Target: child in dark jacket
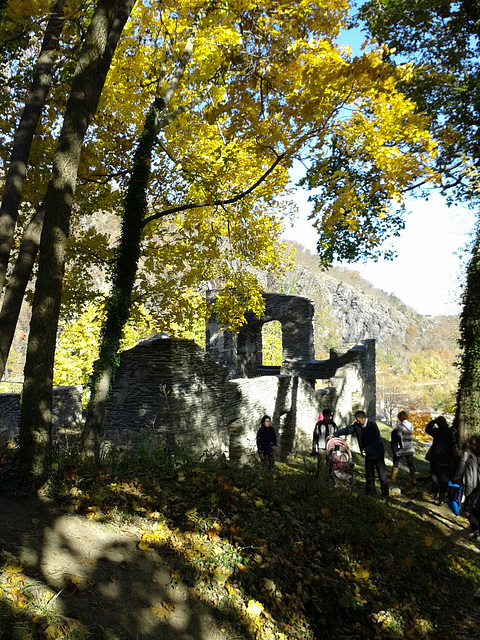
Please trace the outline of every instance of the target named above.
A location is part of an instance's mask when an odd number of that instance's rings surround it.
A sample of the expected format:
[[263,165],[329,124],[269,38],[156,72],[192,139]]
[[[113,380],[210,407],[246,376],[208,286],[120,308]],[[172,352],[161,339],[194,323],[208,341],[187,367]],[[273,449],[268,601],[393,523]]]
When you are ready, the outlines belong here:
[[266,415],[261,418],[261,425],[257,433],[256,441],[258,453],[260,458],[263,463],[270,467],[273,467],[274,457],[278,452],[276,434],[275,430],[271,424],[271,420],[270,416]]

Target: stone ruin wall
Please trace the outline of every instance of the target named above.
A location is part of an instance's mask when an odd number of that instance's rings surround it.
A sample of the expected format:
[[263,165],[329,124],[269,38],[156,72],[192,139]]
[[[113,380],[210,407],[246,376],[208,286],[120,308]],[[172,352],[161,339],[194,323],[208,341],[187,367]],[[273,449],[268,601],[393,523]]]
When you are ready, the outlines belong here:
[[[314,344],[314,329],[313,325],[314,307],[311,301],[306,298],[281,294],[264,294],[265,302],[264,316],[258,317],[250,311],[245,315],[246,321],[235,337],[217,322],[215,316],[211,317],[206,327],[206,349],[212,359],[227,368],[229,378],[250,378],[258,375],[262,367],[262,326],[273,320],[280,321],[282,329],[282,347],[284,367],[289,363],[313,360],[315,351]],[[207,302],[213,302],[219,291],[213,290],[207,292]]]
[[300,378],[285,375],[229,380],[225,367],[211,361],[203,349],[191,340],[160,338],[149,340],[121,354],[120,364],[109,398],[106,420],[106,436],[117,446],[130,446],[147,441],[201,453],[222,453],[233,459],[243,459],[246,452],[256,452],[256,435],[262,415],[269,413],[276,427],[280,448],[286,456],[294,450],[310,448],[313,428],[321,406],[321,399],[308,382]]
[[[53,388],[52,401],[52,408],[53,418],[52,423],[54,428],[60,426],[68,428],[73,428],[79,425],[83,421],[82,412],[82,387],[77,385],[73,386],[59,386]],[[20,419],[20,393],[0,393],[0,442],[3,442],[14,439],[18,434]]]
[[256,435],[262,415],[269,414],[277,431],[280,454],[284,459],[291,453],[310,450],[314,425],[321,409],[330,407],[335,411],[339,427],[351,423],[355,409],[366,406],[369,391],[362,376],[368,355],[374,350],[374,341],[369,341],[344,354],[351,361],[332,379],[329,387],[316,392],[308,380],[296,375],[277,375],[230,379],[226,368],[210,360],[204,350],[192,341],[160,337],[147,341],[121,354],[120,364],[110,395],[106,420],[106,437],[116,446],[135,446],[146,441],[195,452],[223,453],[231,459],[242,460],[256,451]]
[[[305,298],[266,293],[266,308],[264,318],[249,317],[247,324],[235,339],[212,321],[207,326],[207,353],[193,341],[169,338],[161,334],[121,354],[119,367],[109,397],[106,418],[106,439],[114,446],[163,445],[196,452],[222,453],[233,459],[241,460],[256,451],[255,437],[263,414],[269,414],[277,431],[280,453],[285,458],[293,452],[310,450],[314,425],[321,409],[329,407],[334,410],[336,423],[341,426],[352,423],[354,411],[363,407],[369,416],[375,417],[375,341],[368,340],[343,353],[332,350],[330,360],[313,361],[313,305]],[[280,375],[262,375],[261,344],[261,327],[270,320],[281,320],[284,361]],[[54,405],[55,423],[70,426],[77,425],[82,421],[81,387],[56,388]],[[0,436],[9,437],[18,432],[19,414],[19,394],[0,394]],[[315,391],[315,380],[328,381],[328,386]]]

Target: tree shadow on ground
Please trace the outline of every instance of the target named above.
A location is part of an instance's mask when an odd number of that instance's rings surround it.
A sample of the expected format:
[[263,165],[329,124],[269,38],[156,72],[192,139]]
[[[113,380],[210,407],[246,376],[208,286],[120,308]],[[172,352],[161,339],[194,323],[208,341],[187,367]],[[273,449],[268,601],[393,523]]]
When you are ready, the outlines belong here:
[[[65,514],[50,505],[34,501],[19,500],[2,495],[0,499],[2,518],[0,525],[0,543],[4,551],[20,561],[25,576],[40,581],[56,594],[55,614],[76,619],[96,634],[108,630],[106,637],[129,640],[133,638],[160,638],[168,640],[201,640],[226,638],[225,629],[221,631],[221,624],[229,626],[234,611],[221,602],[216,606],[202,601],[192,592],[197,579],[196,572],[176,558],[172,569],[171,552],[160,547],[145,552],[137,548],[139,537],[116,528],[73,515]],[[18,624],[18,617],[3,610],[2,631],[5,638],[13,638],[14,620]],[[253,638],[252,634],[244,628],[240,637]],[[237,627],[242,623],[238,620],[234,620]]]
[[[143,488],[143,499],[136,496],[130,523],[124,522],[121,530],[106,515],[101,523],[94,508],[84,508],[85,517],[71,515],[53,505],[0,496],[0,541],[4,549],[17,556],[26,574],[46,584],[58,596],[56,600],[63,614],[122,640],[140,639],[219,640],[230,636],[251,640],[274,624],[287,638],[338,638],[339,628],[352,640],[415,638],[437,640],[464,636],[475,613],[470,597],[474,580],[480,577],[473,567],[478,558],[474,550],[462,547],[461,559],[440,525],[441,514],[429,513],[429,507],[401,498],[389,504],[358,491],[336,489],[315,474],[315,466],[303,473],[296,462],[293,466],[279,464],[271,473],[257,465],[241,468],[229,463],[185,468]],[[160,538],[142,549],[137,514],[162,511],[170,530],[168,542]],[[235,600],[226,583],[214,583],[214,569],[226,554],[232,554],[232,580],[237,596]],[[245,605],[250,599],[263,603],[266,613],[256,618],[245,617]],[[451,607],[464,607],[454,621],[450,615]],[[123,477],[126,490],[136,479]],[[108,504],[107,486],[101,498]],[[69,506],[77,504],[72,494]],[[141,526],[148,527],[146,515]]]

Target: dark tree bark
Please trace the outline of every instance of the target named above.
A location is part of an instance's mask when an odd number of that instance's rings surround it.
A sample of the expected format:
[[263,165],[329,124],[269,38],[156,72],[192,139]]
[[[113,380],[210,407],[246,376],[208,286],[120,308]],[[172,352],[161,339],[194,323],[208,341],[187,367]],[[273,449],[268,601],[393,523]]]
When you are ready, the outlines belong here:
[[45,210],[44,203],[42,203],[25,230],[20,249],[13,271],[9,279],[9,284],[5,291],[0,313],[0,380],[4,374],[10,350],[13,340],[25,293],[38,252]]
[[159,100],[152,105],[146,119],[144,130],[135,153],[131,176],[125,202],[121,237],[116,262],[112,288],[107,304],[105,323],[102,330],[99,358],[95,363],[92,378],[91,391],[83,437],[85,449],[94,455],[98,463],[99,434],[103,424],[105,405],[109,389],[117,367],[118,353],[124,327],[128,319],[132,291],[134,286],[140,252],[143,219],[147,208],[147,189],[150,176],[151,159],[157,136],[156,125],[158,111],[163,108],[163,101]]
[[455,425],[462,441],[466,440],[468,436],[480,433],[480,232],[479,230],[467,272],[467,279],[463,299],[463,308],[460,320],[460,343],[462,350],[461,372],[457,396],[457,406],[455,420]]
[[[54,69],[54,56],[59,44],[59,39],[64,23],[64,12],[66,0],[56,0],[51,10],[35,72],[20,121],[14,137],[13,146],[0,208],[0,296],[4,287],[7,268],[17,220],[22,188],[33,138],[51,85]],[[0,376],[4,374],[2,369]]]
[[118,352],[124,327],[128,318],[140,251],[142,232],[147,206],[147,192],[151,169],[151,162],[160,126],[159,116],[165,107],[169,104],[190,60],[196,35],[202,19],[206,16],[202,8],[197,14],[193,22],[191,32],[173,77],[170,81],[163,97],[154,99],[146,118],[144,128],[136,150],[124,205],[124,215],[111,292],[106,307],[106,319],[102,330],[99,357],[95,364],[92,378],[91,391],[83,437],[83,442],[87,453],[93,456],[98,464],[99,436],[103,423],[108,392],[118,364]]
[[88,29],[72,82],[71,92],[66,105],[64,120],[53,162],[52,174],[44,201],[45,217],[41,239],[38,275],[35,290],[26,359],[20,423],[20,472],[36,486],[40,486],[48,473],[50,462],[51,412],[54,356],[65,260],[65,250],[81,150],[85,134],[95,112],[120,35],[134,5],[135,0],[99,0]]

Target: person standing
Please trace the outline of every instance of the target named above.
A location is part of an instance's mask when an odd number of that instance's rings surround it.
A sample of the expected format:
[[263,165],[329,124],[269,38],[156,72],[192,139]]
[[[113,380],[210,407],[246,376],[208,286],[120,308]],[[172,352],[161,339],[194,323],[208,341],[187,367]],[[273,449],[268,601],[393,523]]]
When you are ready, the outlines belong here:
[[479,492],[480,490],[480,479],[479,475],[480,471],[479,465],[480,445],[480,436],[473,436],[469,442],[469,452],[465,462],[463,477],[463,483],[465,499],[464,506],[464,511],[471,528],[472,539],[475,540],[479,537],[479,527],[478,510],[480,506]]
[[274,459],[274,453],[276,456],[278,452],[276,434],[275,430],[271,424],[271,419],[269,415],[264,415],[261,420],[261,425],[256,435],[257,448],[260,459],[264,464],[271,468],[273,467]]
[[439,416],[435,419],[430,421],[425,428],[425,432],[433,438],[432,444],[425,458],[430,464],[431,489],[434,499],[438,500],[438,507],[444,503],[448,486],[449,472],[453,457],[455,445],[455,440],[453,430],[448,424],[445,416]]
[[376,469],[380,482],[382,496],[388,499],[389,495],[389,491],[384,458],[384,448],[377,423],[367,417],[364,411],[359,410],[355,412],[355,417],[356,421],[351,425],[335,431],[333,435],[328,438],[345,435],[355,435],[359,444],[360,449],[365,457],[366,493],[372,495],[375,491],[375,471]]
[[317,421],[314,429],[312,447],[312,455],[318,455],[320,450],[325,450],[328,437],[334,433],[338,428],[336,424],[333,420],[333,412],[329,409],[325,409],[323,412],[322,418]]
[[393,431],[396,431],[396,440],[398,447],[396,451],[392,451],[393,455],[393,465],[390,480],[395,483],[398,472],[399,464],[402,457],[406,460],[410,473],[410,483],[415,484],[415,469],[413,459],[415,453],[415,449],[412,441],[413,425],[408,420],[408,414],[404,411],[398,412],[398,422]]

